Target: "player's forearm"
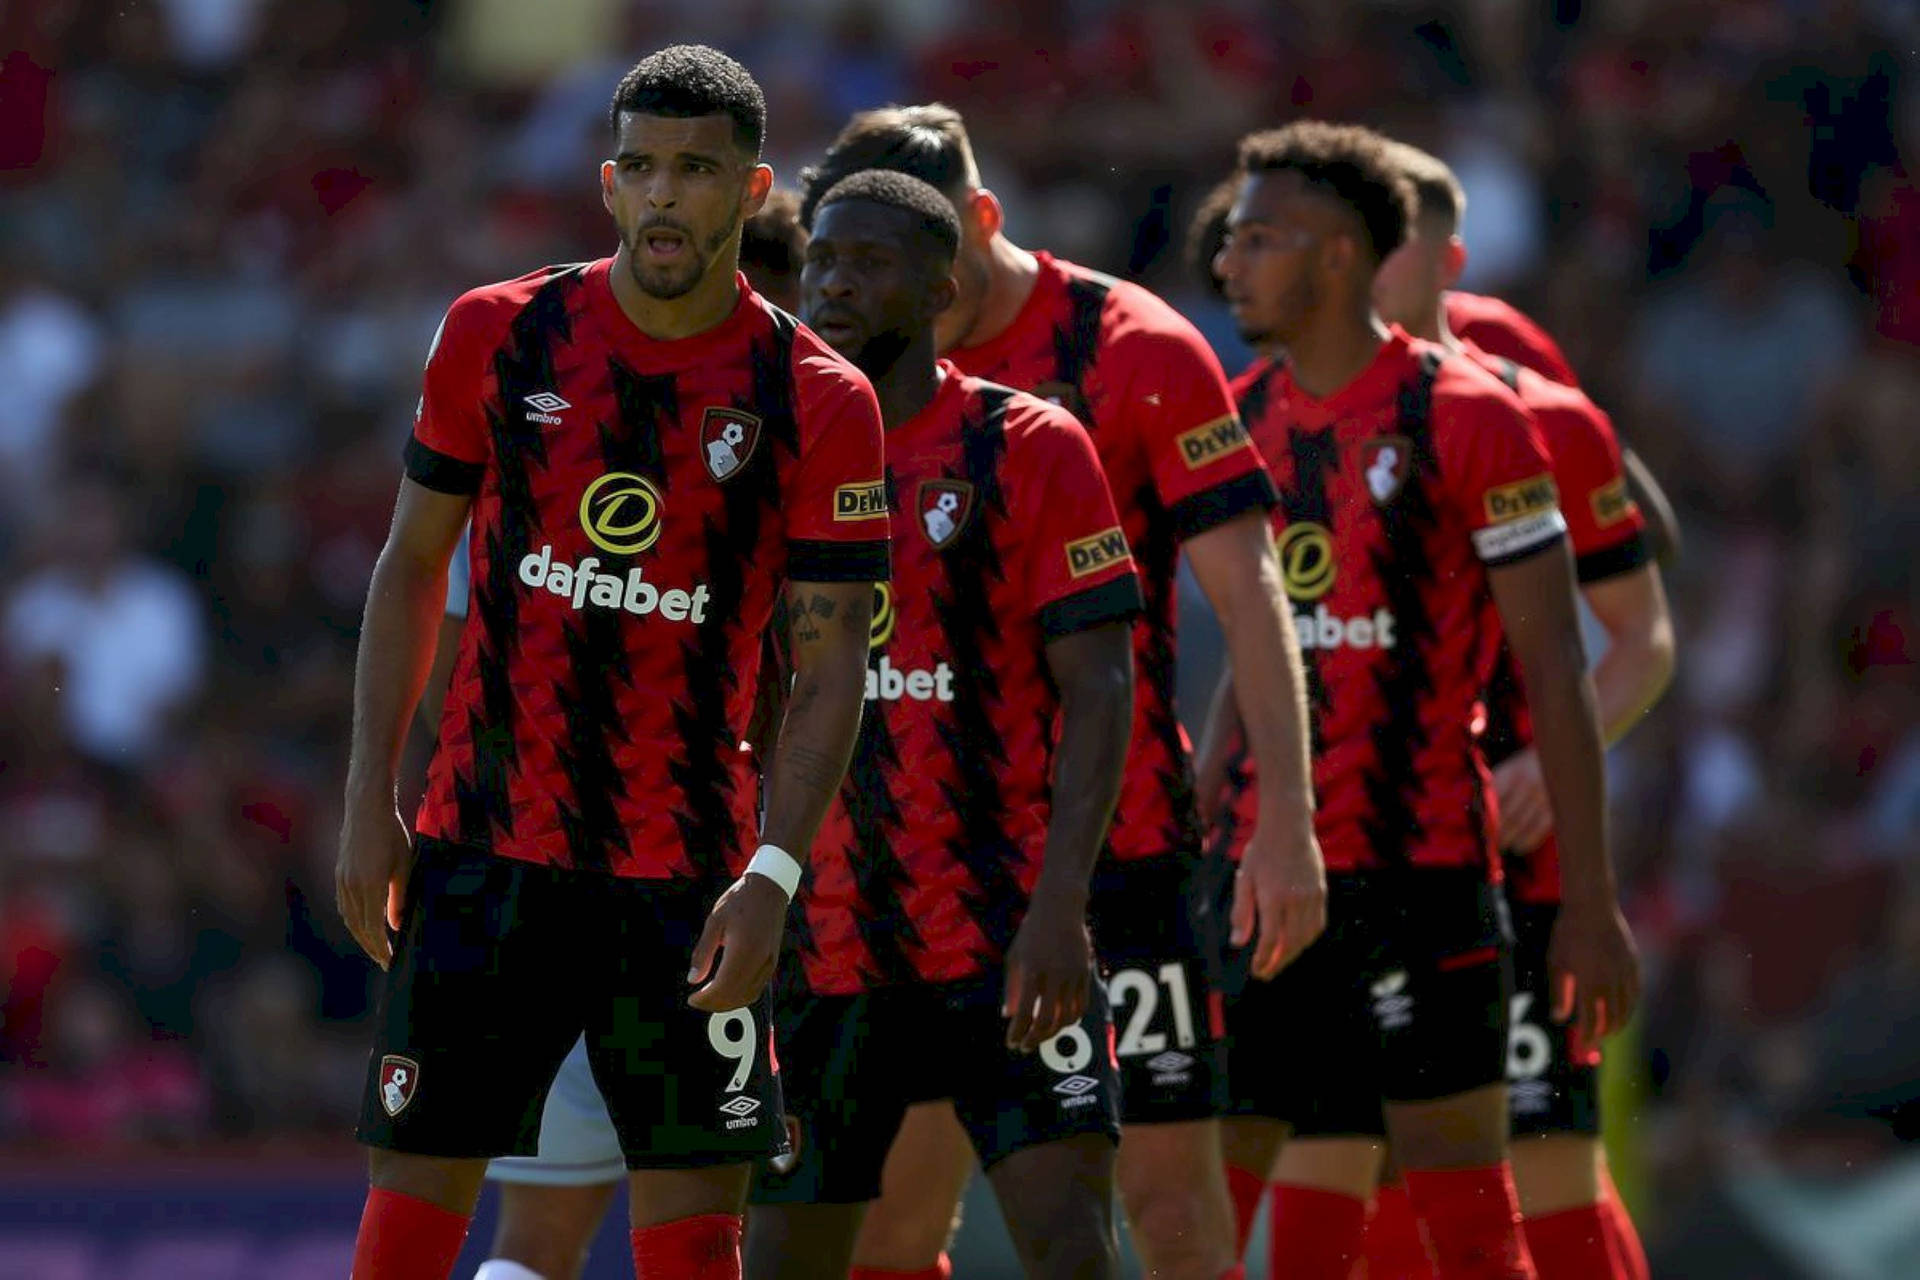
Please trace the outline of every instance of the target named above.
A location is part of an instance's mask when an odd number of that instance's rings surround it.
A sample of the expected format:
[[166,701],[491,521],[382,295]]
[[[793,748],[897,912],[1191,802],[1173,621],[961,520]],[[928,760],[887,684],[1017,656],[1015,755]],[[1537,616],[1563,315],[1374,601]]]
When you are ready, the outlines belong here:
[[790,693],[767,774],[768,779],[763,838],[804,863],[819,827],[843,780],[859,730],[865,695],[865,646],[811,664],[798,673]]
[[1606,745],[1618,742],[1661,698],[1671,681],[1675,664],[1674,639],[1670,623],[1664,615],[1636,628],[1609,633],[1609,647],[1592,671],[1598,717]]
[[1535,727],[1535,744],[1559,836],[1564,900],[1570,908],[1613,907],[1616,888],[1608,853],[1604,785],[1604,758],[1593,685],[1585,670],[1580,638],[1569,613],[1568,625],[1543,638],[1536,652],[1518,654]]
[[408,727],[432,666],[446,589],[446,568],[390,549],[383,551],[372,576],[356,660],[352,738],[347,785],[348,800],[392,804]]
[[1275,563],[1267,557],[1261,572],[1220,615],[1232,672],[1231,682],[1240,728],[1258,770],[1261,819],[1297,819],[1311,816],[1313,800],[1305,682],[1297,637]]
[[1670,500],[1640,457],[1630,448],[1623,451],[1623,471],[1630,495],[1641,511],[1646,524],[1646,536],[1652,545],[1655,556],[1662,564],[1672,565],[1680,554],[1682,536],[1677,516]]
[[1063,681],[1056,672],[1061,698],[1061,734],[1054,761],[1051,814],[1042,865],[1033,897],[1084,911],[1091,878],[1122,788],[1132,729],[1134,681],[1129,639],[1124,628],[1117,628],[1118,641],[1108,661],[1082,666]]
[[[1224,664],[1211,696],[1194,755],[1195,777],[1204,784],[1211,779],[1224,779],[1229,759],[1243,733],[1232,666],[1230,661]],[[1202,805],[1211,803],[1213,797],[1202,794]]]

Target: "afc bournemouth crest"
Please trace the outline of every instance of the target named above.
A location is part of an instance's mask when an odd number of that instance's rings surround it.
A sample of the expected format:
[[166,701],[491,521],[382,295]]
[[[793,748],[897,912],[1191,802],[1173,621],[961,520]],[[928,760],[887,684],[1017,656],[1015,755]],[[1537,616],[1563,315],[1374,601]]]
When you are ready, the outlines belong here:
[[1376,438],[1363,443],[1360,454],[1363,476],[1370,496],[1377,505],[1385,505],[1401,492],[1412,470],[1412,442],[1405,436],[1391,435]]
[[752,455],[761,435],[762,419],[750,413],[729,407],[712,406],[705,409],[701,423],[700,442],[703,462],[714,480],[724,482],[741,472]]
[[379,1094],[382,1107],[390,1117],[396,1117],[411,1101],[416,1093],[420,1070],[418,1063],[410,1058],[388,1054],[382,1058],[379,1080]]
[[953,542],[966,525],[974,504],[974,487],[970,482],[949,479],[923,481],[920,486],[917,506],[922,530],[935,550],[943,550]]

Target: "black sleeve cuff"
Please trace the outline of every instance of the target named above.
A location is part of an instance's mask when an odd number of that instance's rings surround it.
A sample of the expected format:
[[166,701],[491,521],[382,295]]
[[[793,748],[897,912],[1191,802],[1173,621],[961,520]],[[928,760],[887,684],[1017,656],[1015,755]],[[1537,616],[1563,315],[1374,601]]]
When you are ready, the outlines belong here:
[[787,574],[788,580],[822,583],[883,582],[889,579],[889,543],[884,540],[845,542],[813,540],[789,540]]
[[1279,505],[1279,495],[1270,475],[1263,469],[1236,478],[1190,496],[1173,505],[1170,514],[1178,539],[1183,542],[1199,536],[1248,511],[1270,511]]
[[1543,541],[1532,544],[1510,554],[1480,561],[1486,570],[1491,571],[1522,563],[1544,553],[1562,547],[1567,541],[1566,535],[1561,533]]
[[1048,641],[1056,640],[1109,623],[1129,620],[1144,611],[1144,602],[1137,575],[1128,573],[1107,583],[1052,601],[1038,611],[1037,620]]
[[1619,544],[1577,557],[1577,576],[1580,583],[1590,584],[1632,572],[1652,562],[1652,550],[1643,532],[1637,531]]
[[464,461],[436,451],[410,434],[403,453],[406,476],[426,488],[452,495],[471,495],[479,491],[486,464]]

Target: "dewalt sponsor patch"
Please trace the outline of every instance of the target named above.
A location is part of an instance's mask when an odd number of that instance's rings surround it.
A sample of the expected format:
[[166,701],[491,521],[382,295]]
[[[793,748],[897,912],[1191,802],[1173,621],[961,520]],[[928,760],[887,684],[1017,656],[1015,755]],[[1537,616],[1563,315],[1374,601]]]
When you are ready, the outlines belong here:
[[1129,551],[1124,532],[1118,526],[1067,544],[1066,551],[1071,576],[1077,579],[1096,572],[1128,558]]

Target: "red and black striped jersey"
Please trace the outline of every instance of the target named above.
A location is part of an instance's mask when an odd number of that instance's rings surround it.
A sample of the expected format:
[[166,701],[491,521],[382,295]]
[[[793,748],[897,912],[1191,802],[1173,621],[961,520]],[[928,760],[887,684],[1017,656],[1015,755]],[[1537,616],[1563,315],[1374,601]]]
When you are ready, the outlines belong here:
[[[1534,417],[1549,453],[1580,581],[1584,585],[1639,570],[1651,561],[1641,514],[1628,491],[1618,442],[1608,415],[1576,388],[1549,380],[1510,359],[1494,356],[1469,343],[1466,354],[1514,389]],[[1516,660],[1503,642],[1485,698],[1486,720],[1481,743],[1490,765],[1496,765],[1533,743],[1533,729]],[[1503,858],[1510,896],[1522,902],[1549,904],[1560,901],[1558,842],[1552,835],[1543,845],[1525,856],[1508,852]]]
[[726,321],[702,335],[666,342],[645,337],[618,306],[603,261],[552,268],[467,293],[454,304],[437,335],[407,456],[407,475],[431,489],[472,495],[471,600],[419,816],[419,832],[523,860],[639,878],[722,877],[745,861],[756,832],[753,762],[737,749],[754,699],[762,640],[781,581],[863,582],[887,577],[887,533],[880,412],[866,377],[793,320],[746,289]]
[[951,352],[953,362],[968,373],[1032,392],[1071,409],[1092,434],[1136,561],[1146,608],[1135,629],[1136,711],[1128,771],[1108,843],[1108,855],[1123,860],[1197,852],[1201,835],[1193,793],[1190,746],[1176,711],[1176,570],[1180,544],[1250,510],[1267,510],[1274,502],[1270,480],[1238,417],[1218,360],[1196,329],[1161,299],[1138,286],[1042,254],[1035,289],[1008,329],[985,343]]
[[1092,442],[1072,416],[1042,400],[973,378],[946,364],[944,384],[925,410],[886,433],[894,566],[874,614],[865,716],[849,773],[811,857],[794,931],[804,980],[818,994],[846,994],[893,983],[954,981],[999,964],[1021,921],[1044,851],[1059,700],[1045,660],[1048,641],[1136,616],[1142,603],[1132,560]]
[[[1276,545],[1303,652],[1311,704],[1318,833],[1329,872],[1398,866],[1484,866],[1495,873],[1489,822],[1490,781],[1474,731],[1477,706],[1493,670],[1500,634],[1486,570],[1542,553],[1564,539],[1565,524],[1541,436],[1516,396],[1479,367],[1395,330],[1369,367],[1336,394],[1316,401],[1297,388],[1286,365],[1274,365],[1245,388],[1239,407],[1281,490]],[[1249,765],[1239,762],[1227,839],[1236,856],[1257,811]]]
[[1568,386],[1578,386],[1578,379],[1560,346],[1545,330],[1524,313],[1498,297],[1448,290],[1443,299],[1448,327],[1454,336],[1496,357],[1508,359],[1553,382]]

